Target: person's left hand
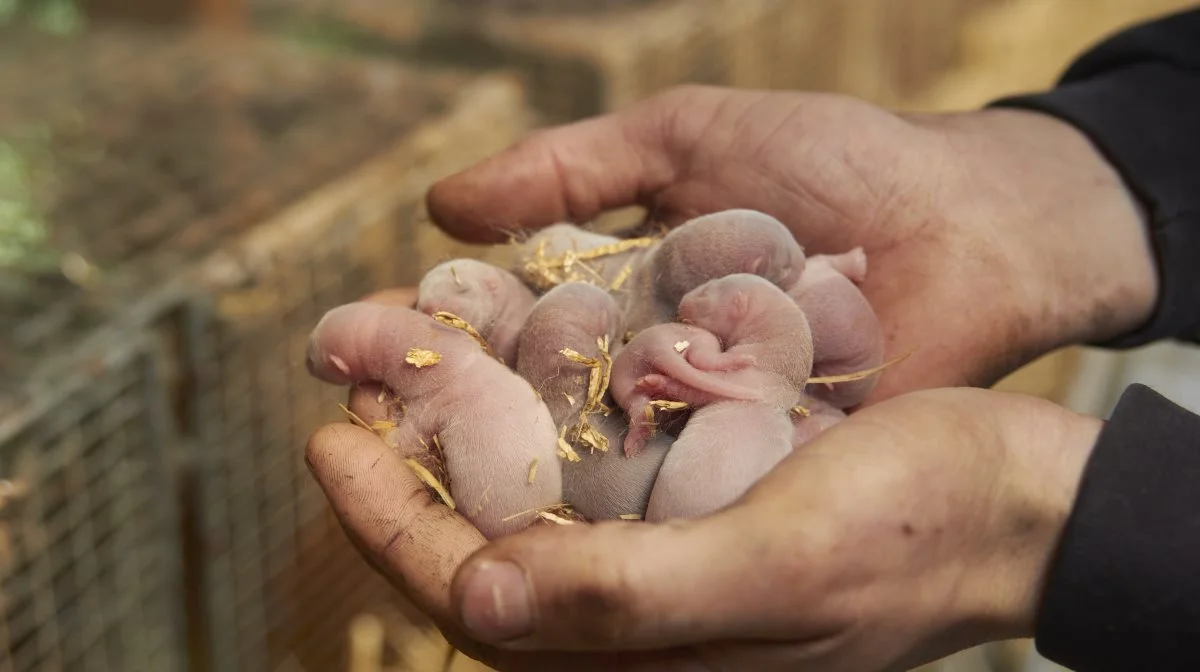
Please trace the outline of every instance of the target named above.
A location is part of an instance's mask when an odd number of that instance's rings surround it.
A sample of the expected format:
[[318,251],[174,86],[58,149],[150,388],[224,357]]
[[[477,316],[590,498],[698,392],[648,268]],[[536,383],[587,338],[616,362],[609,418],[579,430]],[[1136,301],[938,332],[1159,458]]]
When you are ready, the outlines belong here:
[[[909,393],[861,410],[791,455],[733,505],[703,519],[656,524],[615,521],[529,530],[488,544],[467,521],[433,499],[400,458],[372,433],[351,425],[330,425],[316,432],[308,447],[307,460],[348,533],[368,560],[432,618],[455,647],[499,670],[808,670],[865,672],[908,669],[984,641],[1031,635],[1042,583],[1086,461],[1102,423],[1036,399],[976,389],[945,389]],[[375,298],[404,304],[408,294]]]

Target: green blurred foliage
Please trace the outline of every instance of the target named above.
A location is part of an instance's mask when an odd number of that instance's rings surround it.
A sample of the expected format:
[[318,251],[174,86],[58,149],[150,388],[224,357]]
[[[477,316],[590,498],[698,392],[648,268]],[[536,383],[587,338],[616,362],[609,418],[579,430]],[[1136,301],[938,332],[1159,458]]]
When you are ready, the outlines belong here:
[[38,131],[31,131],[18,137],[0,138],[0,268],[27,273],[45,272],[56,268],[60,256],[51,239],[50,230],[38,201],[37,188],[39,181],[46,182],[51,177],[47,133]]
[[51,34],[66,35],[76,33],[84,27],[84,13],[75,0],[0,0],[0,25],[19,23]]

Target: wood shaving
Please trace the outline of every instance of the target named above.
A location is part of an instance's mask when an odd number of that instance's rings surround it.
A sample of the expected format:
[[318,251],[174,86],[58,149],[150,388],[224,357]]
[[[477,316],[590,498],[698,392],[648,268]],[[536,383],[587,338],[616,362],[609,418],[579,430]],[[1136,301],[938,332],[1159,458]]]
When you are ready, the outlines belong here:
[[810,417],[811,411],[807,408],[801,405],[796,405],[789,410],[794,413],[803,417]]
[[528,483],[531,484],[535,482],[538,468],[538,459],[534,458],[529,468],[527,480]]
[[674,346],[675,351],[682,354],[691,345],[687,340],[677,342]]
[[599,366],[599,360],[585,356],[570,348],[564,348],[558,352],[571,361],[592,368]]
[[429,350],[416,348],[412,348],[406,353],[405,362],[418,368],[422,368],[438,364],[442,358],[442,354]]
[[370,429],[375,432],[382,434],[397,427],[396,423],[389,420],[378,420],[371,423]]
[[894,365],[908,358],[914,353],[910,352],[906,354],[872,368],[856,372],[832,376],[814,377],[809,378],[807,382],[811,384],[830,384],[842,382],[851,382],[867,378],[876,373]]
[[564,395],[568,403],[573,408],[577,403],[576,399],[571,395],[565,392],[564,391]]
[[543,512],[548,512],[556,510],[565,511],[570,511],[571,509],[569,505],[565,503],[559,503],[548,506],[536,508],[518,512],[501,519],[501,522],[508,522],[522,516],[529,515],[537,515]]
[[372,426],[367,423],[360,417],[348,408],[345,404],[339,403],[338,405],[341,410],[346,414],[353,424],[373,432]]
[[560,525],[571,525],[575,524],[575,521],[569,520],[553,513],[549,511],[540,511],[537,515],[543,519]]
[[633,273],[633,266],[627,263],[618,273],[610,284],[609,286],[609,290],[615,292],[619,290]]
[[421,481],[434,490],[441,499],[443,503],[452,510],[456,510],[456,504],[448,491],[432,473],[413,458],[406,458],[405,462]]
[[582,458],[578,454],[567,441],[565,437],[567,427],[564,425],[560,430],[557,440],[558,451],[557,449],[558,456],[571,462],[580,462]]
[[[584,282],[614,289],[610,284],[604,281],[603,275],[586,262],[623,253],[635,249],[649,247],[657,243],[660,236],[646,237],[629,239],[583,251],[569,250],[556,256],[547,256],[546,251],[547,241],[542,240],[521,266],[521,270],[526,280],[542,291],[546,291],[558,285],[568,282]],[[622,284],[628,276],[623,268],[618,278]]]
[[444,451],[439,438],[436,434],[431,437],[431,444],[426,442],[424,438],[418,438],[421,445],[431,457],[438,472],[437,476],[444,484],[448,488],[451,484],[451,480],[446,463]]
[[464,286],[458,274],[454,265],[449,266],[449,271],[456,286],[460,287]]
[[665,400],[654,400],[648,403],[653,409],[668,411],[677,411],[687,409],[690,405],[685,402]]
[[657,424],[655,420],[654,408],[652,404],[647,404],[643,409],[644,423],[650,427],[650,438],[657,436]]
[[[600,357],[588,357],[570,348],[564,348],[559,352],[570,361],[586,366],[590,369],[587,381],[587,395],[580,410],[578,423],[574,427],[574,442],[586,444],[592,452],[596,451],[607,452],[609,447],[608,438],[591,424],[590,417],[600,412],[607,416],[608,410],[603,401],[610,383],[612,364],[609,339],[607,335],[597,338],[596,343]],[[573,399],[568,395],[568,399],[574,407]],[[562,437],[565,442],[565,433]]]
[[581,426],[578,439],[581,443],[586,444],[591,452],[599,451],[602,452],[608,452],[609,448],[609,442],[608,437],[591,425]]
[[617,517],[621,520],[630,520],[628,521],[636,520],[640,521],[644,517],[640,514],[622,514]]
[[438,311],[431,316],[439,322],[447,326],[463,331],[473,338],[485,353],[492,357],[493,354],[489,344],[475,328],[464,320],[456,315],[445,311]]

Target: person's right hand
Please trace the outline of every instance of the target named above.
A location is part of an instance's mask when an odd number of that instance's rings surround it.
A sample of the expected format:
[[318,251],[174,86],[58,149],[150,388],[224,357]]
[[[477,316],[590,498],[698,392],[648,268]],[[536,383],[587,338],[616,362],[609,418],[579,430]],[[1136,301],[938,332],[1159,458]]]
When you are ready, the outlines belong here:
[[502,242],[516,229],[534,229],[562,221],[586,222],[608,210],[631,205],[645,205],[654,221],[674,225],[701,214],[732,208],[759,209],[785,222],[809,253],[837,252],[863,245],[870,268],[863,290],[881,318],[889,358],[913,352],[911,358],[882,377],[868,404],[917,388],[990,384],[1020,366],[1062,345],[1116,337],[1149,318],[1157,296],[1157,273],[1138,209],[1117,175],[1081,133],[1061,121],[1037,113],[1007,110],[901,117],[850,98],[825,94],[773,93],[690,86],[672,90],[613,114],[540,132],[499,155],[434,185],[427,198],[431,216],[444,230],[465,241]]

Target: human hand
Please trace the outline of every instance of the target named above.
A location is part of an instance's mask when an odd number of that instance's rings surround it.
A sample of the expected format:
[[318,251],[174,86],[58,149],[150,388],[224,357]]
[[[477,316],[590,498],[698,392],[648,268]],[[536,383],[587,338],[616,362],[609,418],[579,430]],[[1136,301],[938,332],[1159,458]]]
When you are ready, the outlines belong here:
[[863,245],[871,268],[862,289],[878,313],[887,341],[887,358],[914,352],[913,357],[881,378],[867,404],[918,388],[990,384],[1025,363],[1062,345],[1116,337],[1148,319],[1158,294],[1155,266],[1136,206],[1116,174],[1079,131],[1051,117],[1026,111],[991,110],[953,115],[897,116],[850,98],[826,94],[770,93],[690,86],[670,91],[614,114],[542,132],[491,159],[435,184],[428,196],[430,215],[447,231],[463,240],[499,242],[514,228],[536,229],[560,221],[587,221],[607,210],[640,203],[655,220],[673,225],[702,214],[733,208],[758,209],[783,221],[811,253],[839,252]]
[[808,670],[865,672],[908,669],[980,642],[1031,635],[1042,584],[1086,461],[1102,423],[1037,399],[983,390],[959,389],[915,392],[861,410],[786,459],[734,505],[705,518],[657,525],[616,521],[526,531],[488,544],[465,520],[433,500],[400,458],[368,431],[349,425],[326,426],[308,444],[308,462],[347,530],[374,566],[426,610],[456,647],[500,670]]

